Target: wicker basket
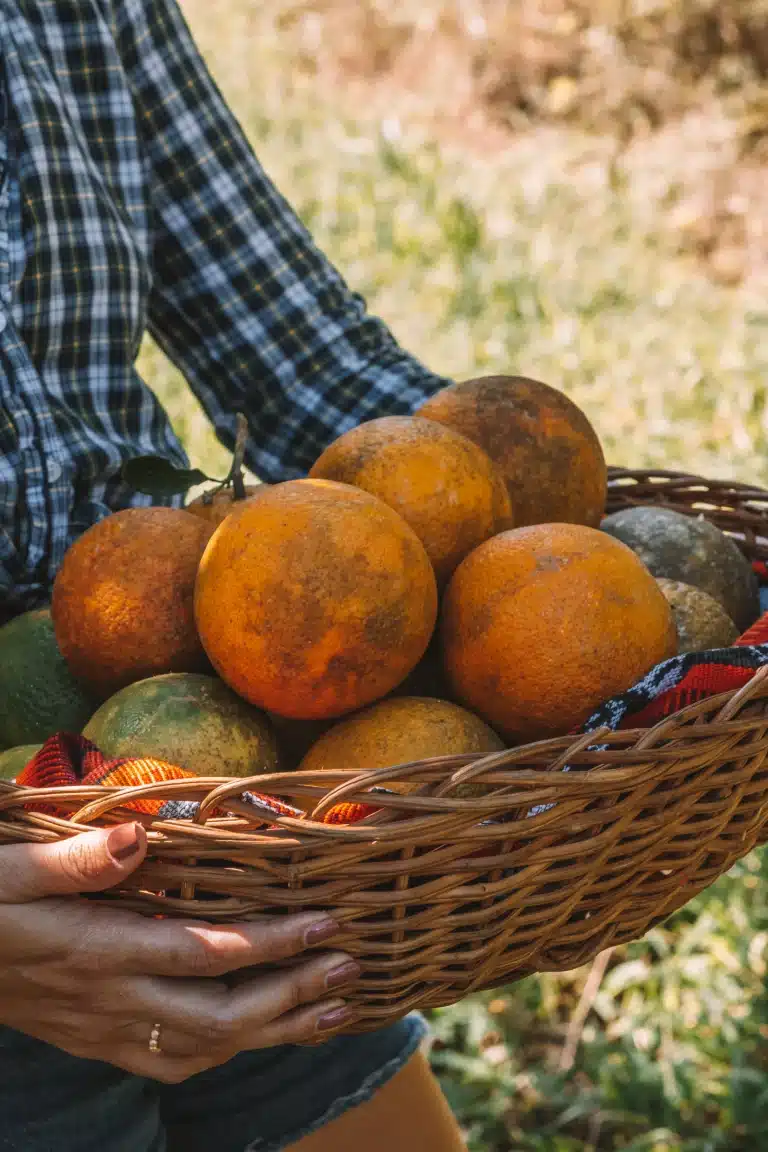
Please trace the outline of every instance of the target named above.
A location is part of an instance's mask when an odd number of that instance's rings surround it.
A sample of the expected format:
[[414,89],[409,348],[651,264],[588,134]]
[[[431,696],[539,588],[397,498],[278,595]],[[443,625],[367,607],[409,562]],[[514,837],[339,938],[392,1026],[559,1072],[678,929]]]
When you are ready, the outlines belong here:
[[[72,808],[70,819],[32,813],[23,804],[44,793],[0,785],[0,843],[50,840],[84,830],[105,818],[131,818],[125,802],[145,796],[202,800],[197,821],[148,820],[151,853],[131,885],[102,897],[148,914],[189,915],[217,921],[241,919],[269,910],[326,909],[345,926],[339,945],[360,960],[364,974],[348,996],[354,1015],[345,1032],[371,1030],[416,1008],[435,1007],[539,971],[569,970],[585,963],[606,947],[638,938],[709,885],[763,839],[768,820],[768,669],[763,669],[743,689],[695,704],[651,728],[600,734],[601,752],[593,751],[597,736],[552,739],[480,758],[454,757],[405,765],[396,774],[422,785],[417,794],[378,797],[382,809],[356,825],[335,825],[284,818],[272,829],[257,828],[234,798],[228,816],[212,816],[243,790],[243,780],[174,781],[131,789],[81,787],[55,791],[56,802]],[[706,517],[735,535],[750,558],[768,558],[768,491],[673,474],[611,470],[608,510],[652,502]],[[286,798],[315,799],[317,814],[395,774],[386,768],[359,775],[349,772],[273,774],[252,783],[261,790]],[[448,799],[449,785],[471,778],[493,786],[482,798]],[[582,771],[561,772],[565,763]]]

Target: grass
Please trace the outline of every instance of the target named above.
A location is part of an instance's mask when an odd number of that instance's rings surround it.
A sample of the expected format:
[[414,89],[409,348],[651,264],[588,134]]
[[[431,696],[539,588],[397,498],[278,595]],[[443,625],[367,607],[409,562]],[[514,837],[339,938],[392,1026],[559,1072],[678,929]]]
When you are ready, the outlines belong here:
[[[695,137],[661,152],[646,141],[619,156],[610,135],[591,135],[577,118],[545,116],[509,135],[495,135],[486,119],[439,117],[436,94],[393,89],[376,53],[368,70],[328,55],[327,19],[345,8],[328,3],[289,7],[287,0],[187,0],[185,10],[211,66],[267,169],[312,230],[320,245],[407,347],[437,371],[456,377],[513,370],[539,377],[566,390],[590,415],[614,464],[667,466],[768,484],[768,307],[759,267],[749,276],[707,275],[699,262],[683,256],[674,223],[681,201],[680,166],[702,161]],[[540,976],[436,1013],[433,1060],[475,1152],[754,1152],[768,1144],[768,1000],[765,989],[768,930],[768,860],[754,852],[725,878],[640,943],[612,952],[605,971]],[[227,459],[175,369],[147,342],[139,366],[163,400],[195,463],[218,475]],[[349,51],[374,50],[386,19],[366,3],[371,41],[356,39]],[[425,19],[454,12],[454,5],[425,2],[418,10]],[[414,8],[395,5],[402,37],[381,42],[401,44]],[[449,69],[442,105],[455,106]]]
[[[675,241],[657,224],[674,192],[654,170],[643,185],[613,164],[604,140],[550,127],[512,139],[504,150],[485,154],[445,144],[402,117],[340,119],[337,102],[292,69],[292,59],[281,51],[280,27],[241,0],[204,4],[191,1],[185,7],[213,70],[269,172],[310,227],[317,241],[405,345],[436,370],[458,378],[473,373],[511,370],[537,376],[568,391],[594,421],[613,463],[674,465],[711,475],[767,481],[768,306],[761,284],[730,288],[704,277],[695,264],[677,258]],[[213,451],[178,382],[155,357],[144,363],[196,455]]]

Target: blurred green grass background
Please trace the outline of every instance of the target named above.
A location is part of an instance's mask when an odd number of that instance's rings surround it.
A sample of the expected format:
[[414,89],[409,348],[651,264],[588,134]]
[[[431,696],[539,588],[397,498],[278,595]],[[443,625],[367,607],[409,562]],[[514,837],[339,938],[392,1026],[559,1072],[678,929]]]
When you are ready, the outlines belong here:
[[[244,126],[264,166],[345,276],[409,349],[447,376],[512,371],[535,376],[564,389],[589,413],[613,464],[659,465],[768,484],[768,321],[762,164],[765,133],[768,6],[760,0],[594,0],[520,0],[515,6],[495,0],[305,0],[186,0],[184,9],[214,75]],[[768,1147],[768,1002],[765,991],[768,864],[755,852],[717,885],[639,944],[618,950],[586,972],[542,976],[436,1013],[433,1061],[475,1152],[757,1152]],[[148,340],[139,367],[163,400],[195,464],[220,476],[227,458],[182,379]]]

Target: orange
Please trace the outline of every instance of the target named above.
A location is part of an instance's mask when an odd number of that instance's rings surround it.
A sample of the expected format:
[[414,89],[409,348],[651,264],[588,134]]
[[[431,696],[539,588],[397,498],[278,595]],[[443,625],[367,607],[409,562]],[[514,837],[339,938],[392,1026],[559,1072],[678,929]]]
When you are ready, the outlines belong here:
[[425,651],[436,623],[437,595],[434,574],[426,552],[414,532],[394,510],[364,491],[334,482],[306,479],[277,484],[232,512],[218,528],[203,556],[195,590],[195,613],[201,641],[218,674],[245,699],[280,716],[311,720],[338,716],[369,703],[391,691],[416,666]]
[[378,418],[348,431],[326,449],[309,472],[312,477],[340,481],[368,491],[392,507],[408,522],[426,548],[440,585],[445,583],[464,556],[497,532],[512,526],[509,500],[499,473],[485,452],[461,434],[428,420],[404,416]]
[[631,550],[606,534],[582,525],[546,524],[505,532],[477,548],[458,568],[446,592],[443,608],[442,641],[447,674],[456,697],[511,739],[531,739],[566,733],[584,721],[603,700],[632,686],[654,665],[676,652],[676,632],[671,609],[653,577]]
[[[460,706],[437,698],[399,697],[382,701],[336,724],[316,742],[303,759],[299,770],[347,770],[357,772],[400,765],[432,757],[463,754],[487,754],[502,750],[505,744],[494,731],[479,718]],[[395,776],[394,780],[382,782],[378,786],[405,793],[418,787],[418,781],[400,780]],[[471,783],[457,788],[457,795],[473,795],[485,789]]]
[[194,585],[199,562],[214,526],[182,510],[155,507],[126,509],[108,516],[88,529],[67,551],[54,583],[51,608],[56,640],[69,668],[102,699],[132,682],[161,673],[205,670],[207,662],[195,628],[193,609]]
[[418,414],[456,429],[482,447],[501,470],[508,485],[515,527],[547,522],[562,522],[598,526],[604,513],[607,488],[607,470],[600,442],[586,415],[565,394],[547,385],[521,376],[487,376],[452,385],[433,396],[420,410]]

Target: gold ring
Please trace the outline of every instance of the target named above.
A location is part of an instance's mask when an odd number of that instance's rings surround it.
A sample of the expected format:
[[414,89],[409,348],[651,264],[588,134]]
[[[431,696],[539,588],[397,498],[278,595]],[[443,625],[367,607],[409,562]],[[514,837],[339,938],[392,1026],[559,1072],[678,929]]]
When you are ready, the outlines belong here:
[[150,1034],[148,1046],[151,1053],[158,1054],[161,1052],[160,1043],[159,1044],[160,1038],[161,1027],[159,1023],[155,1023],[152,1028]]

